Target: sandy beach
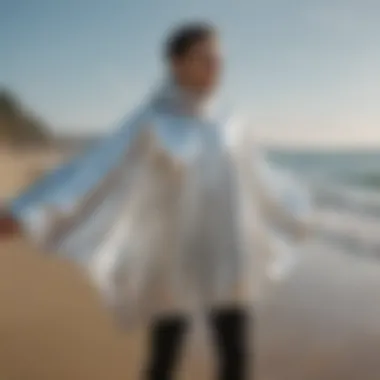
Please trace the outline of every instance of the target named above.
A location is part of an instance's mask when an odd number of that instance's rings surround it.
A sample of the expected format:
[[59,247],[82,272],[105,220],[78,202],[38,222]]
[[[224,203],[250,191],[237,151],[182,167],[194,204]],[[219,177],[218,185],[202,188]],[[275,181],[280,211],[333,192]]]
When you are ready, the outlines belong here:
[[[123,332],[114,325],[111,317],[102,305],[96,292],[85,279],[79,269],[68,263],[37,251],[28,241],[19,239],[0,242],[0,379],[9,380],[80,380],[89,379],[128,380],[137,379],[146,348],[146,330]],[[314,244],[305,248],[291,276],[280,283],[274,284],[261,304],[257,306],[255,341],[256,380],[378,380],[380,375],[380,362],[377,358],[380,351],[380,264],[374,260],[352,257],[321,245]],[[189,337],[180,370],[179,379],[213,379],[212,354],[205,339],[196,339],[194,335]],[[10,180],[9,170],[4,170],[0,176],[9,180],[8,189],[1,193],[8,196],[22,185]]]
[[[146,332],[142,330],[125,332],[119,330],[100,303],[96,293],[83,278],[79,270],[67,263],[44,257],[33,250],[27,242],[14,240],[1,245],[0,264],[0,372],[1,378],[25,380],[58,379],[137,379],[146,347]],[[285,282],[275,285],[257,311],[256,351],[257,379],[270,380],[312,380],[327,379],[335,380],[378,379],[380,368],[378,353],[380,349],[380,265],[362,261],[315,247],[304,255],[294,272]],[[190,336],[181,367],[181,379],[211,379],[212,369],[209,359],[212,354],[207,347],[195,350],[193,346],[200,343]]]

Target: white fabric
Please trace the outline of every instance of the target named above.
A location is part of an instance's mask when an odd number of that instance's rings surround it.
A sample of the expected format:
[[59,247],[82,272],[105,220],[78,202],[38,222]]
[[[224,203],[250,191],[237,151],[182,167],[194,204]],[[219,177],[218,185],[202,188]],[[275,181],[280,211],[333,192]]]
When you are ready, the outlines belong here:
[[[26,230],[36,237],[48,236],[55,227],[56,220],[51,219],[51,214],[41,212],[50,207],[63,216],[63,205],[73,205],[72,215],[84,201],[91,200],[92,190],[102,183],[107,185],[100,200],[84,218],[71,222],[71,228],[49,240],[50,248],[80,264],[99,288],[106,302],[124,322],[133,315],[139,320],[160,313],[182,312],[234,303],[250,303],[259,295],[268,273],[268,265],[275,260],[277,242],[273,238],[280,230],[291,240],[303,236],[307,226],[307,206],[298,211],[283,202],[283,196],[293,192],[292,186],[282,189],[271,182],[259,160],[253,157],[254,148],[246,131],[233,123],[218,124],[207,119],[194,102],[188,107],[189,97],[169,87],[158,91],[137,118],[123,126],[121,130],[83,158],[77,159],[74,169],[57,169],[64,173],[56,183],[48,178],[15,201],[12,207],[16,216],[24,221]],[[33,213],[46,216],[40,228],[31,228],[30,217]],[[236,131],[234,141],[230,140],[231,128]],[[99,161],[98,173],[94,167]],[[43,235],[41,228],[48,231]]]

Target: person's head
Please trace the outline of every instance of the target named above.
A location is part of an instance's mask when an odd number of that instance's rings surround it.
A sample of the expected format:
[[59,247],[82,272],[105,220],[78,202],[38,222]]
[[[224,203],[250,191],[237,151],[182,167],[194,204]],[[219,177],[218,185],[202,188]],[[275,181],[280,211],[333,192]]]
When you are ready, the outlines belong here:
[[166,42],[165,49],[165,57],[168,64],[170,72],[178,84],[201,93],[208,94],[214,90],[218,83],[220,74],[221,60],[216,29],[212,25],[205,23],[187,23],[177,28],[171,32]]

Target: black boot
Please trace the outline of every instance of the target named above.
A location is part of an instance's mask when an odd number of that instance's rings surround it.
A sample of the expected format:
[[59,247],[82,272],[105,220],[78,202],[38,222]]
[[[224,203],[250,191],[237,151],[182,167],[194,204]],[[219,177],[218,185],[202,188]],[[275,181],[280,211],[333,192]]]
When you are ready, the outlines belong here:
[[149,345],[150,355],[145,377],[146,380],[171,380],[173,377],[183,344],[184,337],[188,326],[188,320],[184,317],[173,317],[171,318],[165,318],[155,321],[152,328]]
[[248,371],[248,313],[242,309],[225,309],[212,312],[211,317],[211,321],[213,329],[213,333],[217,347],[217,351],[219,362],[219,380],[246,380]]

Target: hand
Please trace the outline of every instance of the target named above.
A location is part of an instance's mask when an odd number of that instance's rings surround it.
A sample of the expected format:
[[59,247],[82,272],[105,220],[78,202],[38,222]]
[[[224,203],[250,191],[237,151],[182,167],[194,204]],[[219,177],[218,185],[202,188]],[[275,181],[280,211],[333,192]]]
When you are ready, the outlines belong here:
[[21,230],[19,222],[8,212],[0,212],[0,237],[1,239],[6,238],[11,238],[16,236],[20,234]]

